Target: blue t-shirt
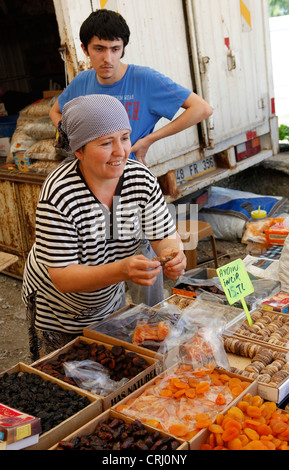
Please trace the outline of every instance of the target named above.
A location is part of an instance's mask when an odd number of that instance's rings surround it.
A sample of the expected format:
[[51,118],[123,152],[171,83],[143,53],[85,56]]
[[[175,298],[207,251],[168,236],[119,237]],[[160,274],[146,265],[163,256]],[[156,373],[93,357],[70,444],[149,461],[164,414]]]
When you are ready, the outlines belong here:
[[127,70],[123,78],[119,81],[109,85],[103,85],[99,83],[96,77],[96,73],[94,69],[81,72],[77,75],[59,97],[58,101],[61,112],[65,103],[79,96],[91,94],[105,94],[113,96],[121,101],[127,111],[132,129],[131,138],[132,146],[137,141],[151,133],[159,120],[164,117],[171,120],[186,100],[191,93],[191,90],[185,88],[172,81],[171,79],[148,67],[132,65],[128,65]]

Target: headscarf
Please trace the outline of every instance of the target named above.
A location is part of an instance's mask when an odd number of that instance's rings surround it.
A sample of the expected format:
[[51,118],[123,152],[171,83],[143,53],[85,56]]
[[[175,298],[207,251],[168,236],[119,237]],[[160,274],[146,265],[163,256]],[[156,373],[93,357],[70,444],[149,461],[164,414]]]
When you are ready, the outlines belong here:
[[75,98],[64,105],[62,115],[62,129],[66,135],[68,140],[69,146],[72,152],[78,150],[90,141],[114,132],[127,129],[131,132],[131,128],[127,112],[121,102],[117,99],[109,95],[86,95]]

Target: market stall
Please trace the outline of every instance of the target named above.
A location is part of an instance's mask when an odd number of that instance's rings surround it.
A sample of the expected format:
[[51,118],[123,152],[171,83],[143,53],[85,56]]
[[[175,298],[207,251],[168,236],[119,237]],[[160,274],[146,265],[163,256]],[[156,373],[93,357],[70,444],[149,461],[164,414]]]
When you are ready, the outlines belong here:
[[[269,277],[258,277],[246,271],[254,292],[244,298],[248,314],[239,300],[231,304],[223,285],[219,270],[202,267],[187,272],[176,284],[168,298],[153,307],[131,304],[82,330],[84,335],[29,366],[20,363],[0,376],[0,403],[18,413],[24,413],[27,419],[34,419],[39,424],[31,427],[31,436],[24,435],[19,439],[21,427],[15,416],[14,432],[7,432],[5,420],[1,423],[2,449],[21,448],[32,450],[98,450],[163,451],[228,449],[233,450],[289,450],[288,398],[289,394],[289,324],[288,315],[289,295],[282,291],[281,282]],[[49,402],[49,389],[57,389],[64,406],[67,401],[68,411],[63,410],[56,402]],[[266,261],[275,247],[271,246],[263,255]],[[76,409],[79,401],[83,404],[81,410]],[[220,268],[225,273],[229,265]],[[31,391],[38,397],[32,400]],[[278,256],[282,256],[282,244]],[[20,388],[17,395],[15,385]]]

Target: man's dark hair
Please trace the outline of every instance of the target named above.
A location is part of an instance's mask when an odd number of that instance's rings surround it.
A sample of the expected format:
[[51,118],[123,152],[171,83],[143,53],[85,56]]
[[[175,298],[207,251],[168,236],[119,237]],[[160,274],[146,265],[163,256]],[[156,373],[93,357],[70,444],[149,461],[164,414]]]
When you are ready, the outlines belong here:
[[119,14],[113,11],[104,9],[100,9],[91,13],[81,26],[79,36],[80,34],[80,39],[87,52],[87,47],[93,36],[97,36],[99,39],[112,41],[122,39],[124,44],[124,49],[129,42],[130,32],[129,28],[123,17]]

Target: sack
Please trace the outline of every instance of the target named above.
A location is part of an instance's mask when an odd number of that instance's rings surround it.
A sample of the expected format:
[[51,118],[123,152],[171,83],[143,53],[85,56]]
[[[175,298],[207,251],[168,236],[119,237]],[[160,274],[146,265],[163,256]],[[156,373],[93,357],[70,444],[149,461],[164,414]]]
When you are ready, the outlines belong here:
[[45,140],[41,140],[37,142],[31,147],[26,151],[25,156],[31,159],[40,160],[61,160],[64,158],[63,151],[59,152],[54,146],[54,139],[47,139]]
[[45,116],[34,122],[27,125],[23,128],[23,130],[27,135],[36,140],[51,139],[55,139],[56,135],[56,129],[51,120],[49,116]]

